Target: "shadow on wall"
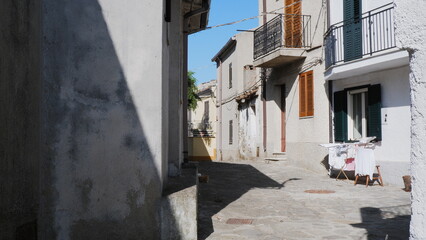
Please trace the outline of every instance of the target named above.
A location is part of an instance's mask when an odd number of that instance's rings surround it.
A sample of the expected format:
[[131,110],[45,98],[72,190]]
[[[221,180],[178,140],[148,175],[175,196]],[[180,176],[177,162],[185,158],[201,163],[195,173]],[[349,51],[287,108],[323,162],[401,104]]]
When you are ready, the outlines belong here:
[[212,217],[223,209],[246,193],[251,189],[256,188],[268,188],[279,189],[284,187],[287,182],[301,179],[295,178],[289,179],[282,183],[279,183],[267,176],[250,165],[244,164],[239,164],[212,162],[202,162],[199,166],[199,173],[209,176],[209,181],[207,184],[201,183],[199,187],[199,206],[198,229],[198,235],[199,239],[206,239],[213,231]]
[[40,54],[38,50],[40,34],[38,13],[39,5],[38,0],[27,1],[2,0],[0,10],[0,150],[0,239],[23,239],[30,240],[36,238],[39,191],[39,174],[40,144],[39,140],[40,98],[40,84],[39,59]]
[[382,209],[371,207],[365,207],[360,209],[362,219],[362,223],[354,224],[350,224],[353,226],[359,228],[363,228],[367,230],[367,239],[370,240],[397,239],[409,239],[410,234],[409,233],[411,215],[410,210],[411,205],[405,205],[401,206],[397,206],[381,208]]
[[[80,0],[76,1],[54,0],[43,3],[44,60],[42,113],[43,117],[42,133],[43,143],[46,147],[43,153],[41,190],[44,194],[40,202],[42,212],[39,221],[39,228],[41,239],[149,239],[160,239],[160,223],[161,179],[154,161],[158,162],[161,152],[152,148],[161,147],[161,132],[152,129],[152,121],[161,127],[159,112],[149,112],[151,119],[144,116],[145,122],[138,116],[147,113],[145,103],[158,104],[148,96],[138,96],[137,108],[129,88],[129,81],[118,58],[117,49],[129,62],[125,64],[128,71],[133,63],[135,53],[127,45],[131,43],[132,37],[116,36],[113,42],[100,5],[97,0]],[[122,16],[114,19],[115,23],[125,23],[126,17]],[[122,10],[113,11],[110,6],[109,13],[111,18]],[[152,81],[152,79],[140,79],[136,81]],[[150,129],[148,134],[143,130]]]

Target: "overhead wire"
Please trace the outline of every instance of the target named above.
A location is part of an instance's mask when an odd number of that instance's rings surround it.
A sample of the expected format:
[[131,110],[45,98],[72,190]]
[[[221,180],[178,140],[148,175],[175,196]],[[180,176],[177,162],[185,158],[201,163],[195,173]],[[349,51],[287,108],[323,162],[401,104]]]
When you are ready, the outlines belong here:
[[247,18],[246,18],[231,22],[217,25],[206,27],[204,30],[220,27],[237,24],[238,23],[254,19],[261,17],[268,14],[284,14],[282,13],[277,13],[277,11],[290,7],[298,3],[303,1],[304,0],[300,0],[288,5],[278,8],[268,12],[263,12],[259,15]]

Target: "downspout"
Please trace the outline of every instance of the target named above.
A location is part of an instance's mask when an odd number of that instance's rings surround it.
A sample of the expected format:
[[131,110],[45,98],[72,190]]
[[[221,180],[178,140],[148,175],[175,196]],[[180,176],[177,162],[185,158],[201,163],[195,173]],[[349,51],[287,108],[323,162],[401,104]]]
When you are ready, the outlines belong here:
[[[267,114],[266,95],[266,69],[264,68],[261,69],[262,86],[262,90],[263,94],[262,93],[262,98],[263,112],[262,110],[263,118],[263,151],[266,152],[267,148]],[[266,12],[267,10],[266,0],[263,0],[263,25],[266,24],[267,20]]]
[[218,151],[217,155],[218,161],[222,161],[222,61],[218,56],[217,64],[219,64],[219,70],[218,89],[218,97],[217,101],[218,105],[218,112],[217,116],[218,120],[217,135],[218,139],[217,140],[217,145]]
[[182,116],[183,128],[183,160],[184,164],[189,162],[188,155],[188,35],[187,33],[183,33],[183,59],[184,57],[183,66],[183,73],[182,90],[183,94],[182,98],[183,102],[183,112]]

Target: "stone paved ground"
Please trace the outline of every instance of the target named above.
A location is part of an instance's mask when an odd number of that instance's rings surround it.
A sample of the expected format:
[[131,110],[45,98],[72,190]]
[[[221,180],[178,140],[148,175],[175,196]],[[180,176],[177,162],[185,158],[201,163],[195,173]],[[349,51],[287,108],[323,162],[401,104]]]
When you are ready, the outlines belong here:
[[[213,162],[204,162],[199,164],[199,172],[209,176],[209,183],[199,183],[199,239],[320,239],[408,239],[409,233],[410,209],[410,194],[397,187],[387,186],[381,187],[376,183],[372,186],[366,187],[361,184],[354,186],[352,181],[337,181],[325,175],[321,175],[302,169],[291,166],[285,162],[273,162],[267,163],[263,161],[251,162],[246,161],[237,163]],[[226,224],[229,218],[248,219],[253,219],[252,224]],[[324,194],[306,193],[305,190],[331,190],[335,193]]]

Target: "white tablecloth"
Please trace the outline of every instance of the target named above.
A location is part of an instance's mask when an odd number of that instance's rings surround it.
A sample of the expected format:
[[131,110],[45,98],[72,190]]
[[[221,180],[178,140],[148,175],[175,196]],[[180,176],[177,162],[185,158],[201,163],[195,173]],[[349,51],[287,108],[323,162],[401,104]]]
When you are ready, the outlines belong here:
[[357,148],[355,160],[356,165],[355,166],[355,174],[364,175],[369,175],[371,179],[373,177],[374,169],[376,164],[374,154],[374,150],[370,148],[365,148],[361,146]]

